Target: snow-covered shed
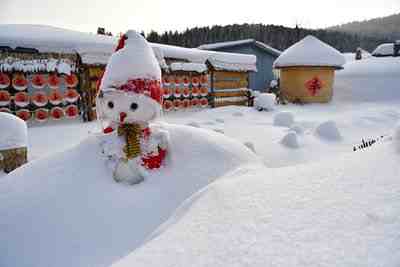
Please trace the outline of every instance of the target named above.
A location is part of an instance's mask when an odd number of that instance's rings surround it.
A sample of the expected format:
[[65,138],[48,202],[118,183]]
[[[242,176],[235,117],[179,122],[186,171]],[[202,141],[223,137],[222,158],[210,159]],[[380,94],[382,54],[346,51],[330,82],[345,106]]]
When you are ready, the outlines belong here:
[[333,92],[333,86],[335,70],[341,69],[345,62],[344,56],[337,50],[313,36],[309,35],[300,41],[296,43],[284,51],[277,59],[274,63],[274,67],[280,70],[280,87],[281,95],[289,101],[294,102],[306,103],[311,102],[330,102]]
[[3,171],[7,173],[26,163],[27,161],[27,126],[25,122],[21,119],[11,114],[0,112],[0,124],[1,128],[0,135],[0,171]]
[[257,66],[257,71],[251,72],[249,75],[249,87],[254,90],[264,90],[267,88],[271,81],[275,79],[272,64],[281,53],[282,52],[262,42],[258,41],[254,39],[245,39],[243,40],[231,41],[206,44],[200,46],[197,48],[204,50],[209,50],[221,52],[237,53],[244,54],[248,54],[256,56],[257,60],[256,64]]
[[[32,117],[41,122],[46,121],[50,118],[57,120],[63,117],[76,118],[79,113],[85,121],[95,119],[95,106],[96,86],[112,53],[118,41],[117,37],[107,36],[81,32],[43,25],[25,25],[5,24],[0,26],[0,111],[12,112],[27,121]],[[243,77],[242,83],[230,84],[227,89],[248,88],[248,73],[256,70],[256,57],[248,55],[218,52],[151,43],[153,50],[163,72],[163,78],[166,90],[166,98],[172,100],[175,109],[186,108],[193,106],[206,107],[213,103],[214,97],[210,94],[218,84],[220,80],[218,74],[224,72],[228,73],[230,81],[238,80],[237,76]]]

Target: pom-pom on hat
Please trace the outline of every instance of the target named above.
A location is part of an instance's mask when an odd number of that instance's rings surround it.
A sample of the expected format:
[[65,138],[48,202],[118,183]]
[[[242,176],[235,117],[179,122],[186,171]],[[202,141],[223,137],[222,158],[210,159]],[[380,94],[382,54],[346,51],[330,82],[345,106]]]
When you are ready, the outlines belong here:
[[119,91],[127,93],[142,94],[148,96],[161,105],[162,101],[161,76],[161,70],[152,49],[143,36],[132,30],[129,30],[126,34],[122,35],[115,52],[110,58],[105,70],[104,74],[99,85],[99,93],[105,93],[111,91]]

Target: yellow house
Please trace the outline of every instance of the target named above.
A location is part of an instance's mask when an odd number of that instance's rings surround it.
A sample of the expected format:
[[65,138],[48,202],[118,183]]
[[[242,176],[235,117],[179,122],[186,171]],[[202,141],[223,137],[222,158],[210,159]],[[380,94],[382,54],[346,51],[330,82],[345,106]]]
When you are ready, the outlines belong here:
[[344,56],[337,50],[313,36],[309,35],[283,52],[274,63],[274,68],[280,69],[280,88],[282,96],[291,102],[310,103],[322,103],[331,101],[333,93],[333,86],[335,70],[342,69],[345,62]]

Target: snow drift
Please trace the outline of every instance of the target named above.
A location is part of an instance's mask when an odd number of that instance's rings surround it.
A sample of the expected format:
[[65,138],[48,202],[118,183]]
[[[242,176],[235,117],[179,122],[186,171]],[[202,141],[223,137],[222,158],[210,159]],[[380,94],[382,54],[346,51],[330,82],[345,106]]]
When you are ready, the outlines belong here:
[[318,267],[337,266],[345,267],[364,266],[374,266],[397,267],[400,261],[400,244],[398,232],[400,225],[400,175],[399,155],[393,152],[390,144],[381,144],[362,152],[344,154],[342,158],[317,164],[300,165],[288,168],[243,170],[216,182],[196,196],[197,200],[186,212],[185,216],[173,225],[164,233],[115,264],[111,267],[172,266],[250,266],[254,267],[275,266]]
[[139,246],[166,220],[185,199],[226,173],[246,164],[259,162],[255,154],[241,144],[220,134],[192,127],[164,125],[170,131],[171,143],[170,154],[166,167],[152,173],[142,184],[135,186],[126,186],[115,183],[101,156],[98,137],[91,137],[72,149],[42,160],[37,160],[20,168],[0,180],[0,262],[0,266],[37,267],[48,266],[67,267],[108,266]]

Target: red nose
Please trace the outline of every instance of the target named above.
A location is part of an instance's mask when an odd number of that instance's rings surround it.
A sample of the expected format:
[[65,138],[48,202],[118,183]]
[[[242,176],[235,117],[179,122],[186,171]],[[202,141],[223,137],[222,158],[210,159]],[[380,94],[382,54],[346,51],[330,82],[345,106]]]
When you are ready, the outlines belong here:
[[123,122],[124,120],[127,116],[128,115],[124,112],[121,112],[120,115],[120,122]]

